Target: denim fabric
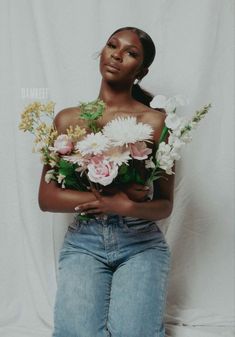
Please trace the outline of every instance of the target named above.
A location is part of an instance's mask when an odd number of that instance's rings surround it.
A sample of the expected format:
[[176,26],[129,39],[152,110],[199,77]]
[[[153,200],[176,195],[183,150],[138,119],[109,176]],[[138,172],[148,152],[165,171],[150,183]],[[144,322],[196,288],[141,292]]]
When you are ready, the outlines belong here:
[[53,337],[165,337],[165,330],[163,321],[170,264],[170,251],[163,234],[155,222],[114,215],[110,215],[106,220],[77,221],[75,216],[75,222],[70,225],[66,234],[63,246],[60,252],[59,265],[58,286],[54,311],[54,330]]

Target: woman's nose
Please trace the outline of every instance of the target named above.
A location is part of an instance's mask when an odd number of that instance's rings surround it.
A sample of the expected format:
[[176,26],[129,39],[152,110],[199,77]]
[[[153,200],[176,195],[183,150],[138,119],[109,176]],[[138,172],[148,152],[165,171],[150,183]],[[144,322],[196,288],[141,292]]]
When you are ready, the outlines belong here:
[[120,51],[116,49],[112,52],[111,57],[112,57],[116,60],[122,61],[122,55]]

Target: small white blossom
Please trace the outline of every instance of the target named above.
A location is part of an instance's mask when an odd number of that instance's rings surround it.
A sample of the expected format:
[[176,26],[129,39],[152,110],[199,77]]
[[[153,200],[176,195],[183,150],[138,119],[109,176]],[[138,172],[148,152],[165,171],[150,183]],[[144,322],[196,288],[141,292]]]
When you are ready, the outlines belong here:
[[185,143],[190,143],[192,140],[192,136],[191,132],[187,131],[189,132],[183,134],[180,138],[181,141]]
[[57,163],[55,160],[50,159],[49,161],[49,165],[52,167],[54,167],[58,164]]
[[54,173],[55,175],[55,171],[52,169],[53,170],[48,170],[45,175],[45,179],[46,183],[51,183],[49,182],[55,178]]
[[170,135],[168,139],[168,144],[174,148],[177,149],[181,149],[181,148],[184,144],[184,143],[181,138],[177,137],[174,133],[170,133]]
[[182,125],[183,119],[179,117],[176,113],[171,112],[171,113],[168,114],[165,120],[165,123],[168,128],[172,130],[182,129]]
[[158,108],[165,109],[167,113],[173,112],[179,106],[183,106],[187,104],[188,104],[188,100],[181,95],[176,95],[172,97],[168,98],[166,96],[162,95],[156,95],[151,102],[150,105],[153,108]]
[[57,179],[58,183],[61,184],[64,179],[65,177],[66,179],[66,176],[60,173],[59,172]]
[[154,108],[165,108],[166,106],[167,99],[166,96],[162,95],[158,95],[154,96],[150,104],[151,107]]
[[172,149],[170,153],[170,156],[173,161],[178,160],[181,158],[180,151],[179,149],[173,148]]
[[145,160],[145,168],[148,169],[154,169],[155,167],[155,165],[153,161],[153,160],[152,156],[150,159]]
[[166,142],[161,142],[159,145],[159,147],[156,156],[157,161],[160,168],[166,171],[166,173],[170,175],[173,174],[172,168],[174,164],[174,160],[171,155],[171,147],[170,145],[165,143]]

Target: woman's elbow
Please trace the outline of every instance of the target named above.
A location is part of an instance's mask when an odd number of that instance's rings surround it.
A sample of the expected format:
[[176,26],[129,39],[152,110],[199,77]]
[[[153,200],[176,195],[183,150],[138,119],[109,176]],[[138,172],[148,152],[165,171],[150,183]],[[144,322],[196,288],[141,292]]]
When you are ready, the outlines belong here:
[[169,200],[167,201],[166,214],[166,218],[168,218],[171,214],[173,210],[173,201]]
[[42,198],[39,194],[38,199],[38,204],[41,211],[46,212],[49,210],[48,207],[48,202],[46,202],[44,198]]
[[160,218],[156,219],[157,220],[162,220],[167,218],[171,215],[173,208],[173,202],[170,200],[165,199],[163,202],[162,206],[162,210]]
[[41,211],[46,212],[50,211],[51,205],[51,203],[55,196],[52,197],[50,191],[44,191],[43,189],[39,189],[38,198],[38,204]]

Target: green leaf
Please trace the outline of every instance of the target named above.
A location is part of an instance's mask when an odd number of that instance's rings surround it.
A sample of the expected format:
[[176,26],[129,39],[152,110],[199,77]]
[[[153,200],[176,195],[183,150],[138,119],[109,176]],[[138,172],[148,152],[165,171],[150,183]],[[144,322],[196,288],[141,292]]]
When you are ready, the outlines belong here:
[[58,165],[59,167],[59,173],[64,175],[67,176],[73,174],[74,171],[77,166],[76,165],[62,159],[63,160],[60,160]]
[[77,168],[77,164],[74,164],[69,162],[62,159],[59,163],[58,173],[63,175],[65,176],[64,180],[64,184],[66,188],[78,190],[82,191],[86,191],[88,189],[85,187],[89,185],[86,183],[86,179],[80,176],[80,174],[76,171],[74,170]]
[[122,164],[119,169],[119,173],[118,171],[119,175],[125,175],[127,173],[128,169],[128,165],[124,164]]
[[145,180],[141,178],[141,177],[138,173],[137,171],[135,177],[135,182],[138,184],[144,185],[145,184]]

